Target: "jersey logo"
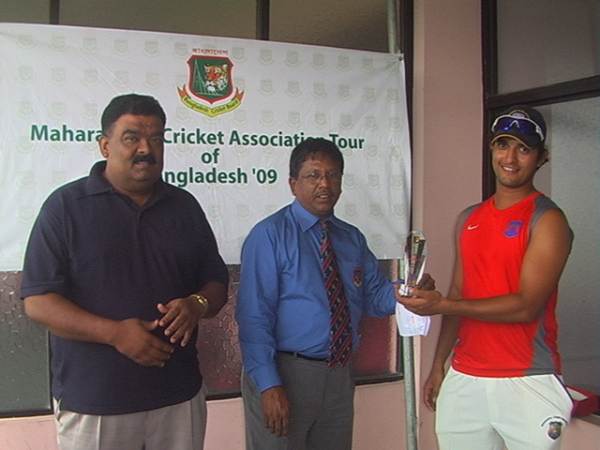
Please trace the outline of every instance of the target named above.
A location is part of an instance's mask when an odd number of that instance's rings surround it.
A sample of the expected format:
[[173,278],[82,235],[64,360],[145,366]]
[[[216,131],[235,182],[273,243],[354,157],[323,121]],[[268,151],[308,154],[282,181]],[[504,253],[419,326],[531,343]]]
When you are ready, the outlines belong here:
[[552,440],[556,440],[561,436],[563,427],[568,422],[563,417],[557,416],[552,416],[554,417],[549,417],[542,423],[542,427],[547,424],[547,434]]
[[504,232],[504,236],[508,238],[514,238],[518,236],[523,226],[523,221],[521,220],[514,220],[509,222]]
[[470,231],[478,228],[479,226],[479,224],[475,224],[475,225],[470,224],[468,225],[467,226],[467,230]]

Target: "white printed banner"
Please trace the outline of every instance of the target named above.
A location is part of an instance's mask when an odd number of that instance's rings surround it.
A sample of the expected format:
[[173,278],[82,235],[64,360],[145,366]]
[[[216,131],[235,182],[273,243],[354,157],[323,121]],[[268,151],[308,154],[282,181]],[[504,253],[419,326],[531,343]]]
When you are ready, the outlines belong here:
[[191,191],[204,208],[214,230],[224,259],[230,264],[239,263],[241,244],[254,223],[293,200],[288,185],[288,165],[291,148],[308,136],[330,138],[341,148],[346,162],[342,195],[335,214],[361,228],[377,258],[400,257],[408,228],[410,189],[410,157],[403,63],[397,56],[379,53],[250,40],[106,29],[0,23],[0,270],[20,270],[30,228],[47,194],[65,182],[87,175],[94,161],[101,159],[96,140],[100,132],[100,114],[113,96],[131,92],[148,94],[157,98],[167,113],[164,180]]

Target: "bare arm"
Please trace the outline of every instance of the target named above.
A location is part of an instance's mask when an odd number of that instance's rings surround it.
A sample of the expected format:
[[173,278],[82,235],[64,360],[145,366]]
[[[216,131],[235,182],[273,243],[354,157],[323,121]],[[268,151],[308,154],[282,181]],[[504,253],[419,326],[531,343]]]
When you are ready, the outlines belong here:
[[158,326],[157,321],[144,321],[134,318],[118,321],[109,319],[90,313],[64,297],[55,293],[46,294],[27,297],[24,302],[26,314],[33,320],[46,326],[53,334],[68,339],[110,345],[139,364],[146,366],[163,366],[172,352],[172,347],[155,336],[150,332]]
[[[439,335],[433,363],[433,369],[435,369],[443,371],[445,363],[455,345],[458,333],[459,318],[450,316],[443,316],[441,330]],[[449,299],[457,299],[454,284],[449,294]]]
[[516,293],[489,298],[484,301],[449,300],[436,291],[424,291],[415,289],[412,297],[403,299],[402,303],[410,310],[418,314],[425,315],[439,314],[468,317],[493,322],[529,322],[539,317],[551,293],[557,285],[571,248],[571,234],[566,220],[559,210],[549,210],[541,217],[532,234],[522,265],[520,281],[520,290]]
[[[435,411],[439,390],[445,374],[445,364],[456,342],[459,324],[459,317],[443,316],[440,334],[438,338],[434,359],[430,373],[423,387],[423,395],[425,404],[431,410]],[[457,227],[455,242],[455,259],[453,271],[452,282],[448,295],[448,299],[453,300],[460,298],[460,294],[462,290],[462,262],[458,240],[458,225]]]

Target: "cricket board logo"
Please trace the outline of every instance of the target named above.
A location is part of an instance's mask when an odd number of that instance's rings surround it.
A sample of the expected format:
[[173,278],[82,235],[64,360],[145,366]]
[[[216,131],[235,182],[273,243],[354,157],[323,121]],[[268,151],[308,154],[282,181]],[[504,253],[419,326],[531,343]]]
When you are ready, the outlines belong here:
[[195,51],[193,55],[187,60],[188,72],[188,79],[185,85],[178,89],[180,100],[190,109],[210,117],[215,117],[233,111],[240,106],[245,93],[234,87],[232,78],[233,64],[227,56],[227,51],[221,50],[208,49]]
[[545,419],[541,426],[542,427],[547,427],[547,436],[554,441],[558,439],[562,435],[562,431],[563,427],[567,425],[567,421],[564,417],[558,416],[552,416]]

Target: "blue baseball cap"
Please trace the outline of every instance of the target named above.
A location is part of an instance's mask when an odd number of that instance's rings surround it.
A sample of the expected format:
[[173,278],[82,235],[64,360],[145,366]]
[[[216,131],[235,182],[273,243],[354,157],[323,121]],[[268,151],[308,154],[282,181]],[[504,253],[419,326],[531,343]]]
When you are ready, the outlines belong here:
[[518,140],[526,146],[532,148],[544,147],[546,136],[546,123],[541,113],[537,110],[533,108],[524,106],[515,106],[497,116],[492,125],[491,130],[492,134],[491,143],[502,137],[511,137]]

